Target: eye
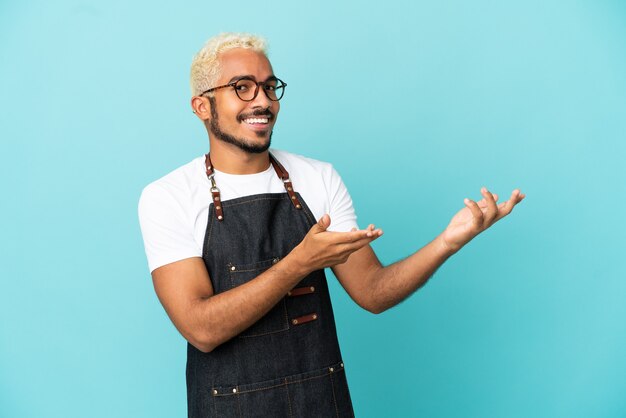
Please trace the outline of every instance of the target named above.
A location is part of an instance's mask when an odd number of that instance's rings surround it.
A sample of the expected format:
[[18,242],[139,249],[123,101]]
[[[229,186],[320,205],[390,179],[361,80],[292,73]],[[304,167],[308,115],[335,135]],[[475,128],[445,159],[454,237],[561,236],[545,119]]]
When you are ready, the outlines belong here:
[[239,80],[235,85],[235,90],[238,92],[246,92],[254,89],[256,85],[257,84],[252,81],[243,79],[245,80]]

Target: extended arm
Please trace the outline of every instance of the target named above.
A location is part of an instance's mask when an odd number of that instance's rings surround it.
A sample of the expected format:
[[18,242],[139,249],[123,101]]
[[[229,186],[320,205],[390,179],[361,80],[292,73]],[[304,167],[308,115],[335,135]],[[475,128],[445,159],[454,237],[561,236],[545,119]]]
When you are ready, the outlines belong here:
[[152,274],[156,293],[173,323],[182,335],[193,345],[201,351],[207,352],[237,335],[250,326],[264,315],[301,280],[312,271],[345,262],[351,254],[377,238],[367,230],[341,233],[325,231],[331,221],[326,214],[309,232],[298,246],[280,261],[249,282],[219,294],[214,294],[210,279],[203,260],[198,257],[190,258],[172,263],[155,269]]
[[[396,305],[424,284],[444,262],[477,235],[511,212],[514,206],[526,196],[515,189],[509,201],[497,204],[497,197],[484,188],[480,191],[484,197],[479,203],[466,198],[464,208],[455,215],[446,229],[431,242],[407,258],[387,266],[383,267],[370,246],[366,246],[354,253],[346,263],[334,266],[333,271],[352,298],[362,307],[373,313],[379,313]],[[371,224],[368,228],[372,234],[382,235],[382,231],[376,230]]]

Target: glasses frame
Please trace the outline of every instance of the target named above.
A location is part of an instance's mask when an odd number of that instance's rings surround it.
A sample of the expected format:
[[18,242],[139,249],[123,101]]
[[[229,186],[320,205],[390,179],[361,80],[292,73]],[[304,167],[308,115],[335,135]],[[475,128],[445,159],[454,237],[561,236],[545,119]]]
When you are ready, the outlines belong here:
[[[229,87],[233,88],[236,94],[239,99],[245,102],[249,102],[255,100],[259,92],[259,88],[261,85],[265,86],[269,85],[267,83],[275,81],[282,83],[282,94],[276,99],[271,99],[264,87],[263,92],[270,101],[280,101],[284,95],[285,88],[288,84],[276,77],[271,77],[265,81],[259,82],[249,77],[243,77],[224,85],[214,87],[207,90],[201,93],[200,96],[202,96],[208,93],[221,89]],[[255,83],[256,85],[254,94],[252,98],[247,100],[242,98],[239,94],[236,88],[237,83],[244,80],[251,81]]]

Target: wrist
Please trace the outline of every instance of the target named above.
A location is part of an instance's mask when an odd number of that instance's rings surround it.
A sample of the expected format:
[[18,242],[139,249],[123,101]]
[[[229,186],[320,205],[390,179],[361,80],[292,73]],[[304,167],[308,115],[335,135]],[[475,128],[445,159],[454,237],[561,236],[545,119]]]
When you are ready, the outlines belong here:
[[307,262],[308,258],[303,254],[300,246],[298,245],[285,257],[283,258],[282,263],[285,269],[286,273],[290,276],[297,277],[301,279],[311,273],[314,270],[308,266]]
[[439,253],[446,258],[454,254],[460,250],[464,245],[452,244],[447,242],[442,233],[435,238],[436,247]]

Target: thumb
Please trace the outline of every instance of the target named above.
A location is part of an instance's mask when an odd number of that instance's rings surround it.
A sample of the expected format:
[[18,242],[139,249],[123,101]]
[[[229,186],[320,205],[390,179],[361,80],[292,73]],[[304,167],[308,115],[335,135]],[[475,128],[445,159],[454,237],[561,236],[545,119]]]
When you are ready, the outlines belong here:
[[329,227],[331,222],[330,217],[328,214],[324,214],[314,226],[314,229],[318,232],[324,232]]

